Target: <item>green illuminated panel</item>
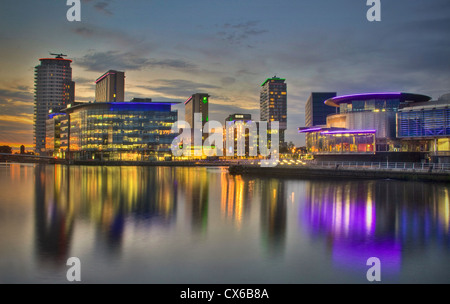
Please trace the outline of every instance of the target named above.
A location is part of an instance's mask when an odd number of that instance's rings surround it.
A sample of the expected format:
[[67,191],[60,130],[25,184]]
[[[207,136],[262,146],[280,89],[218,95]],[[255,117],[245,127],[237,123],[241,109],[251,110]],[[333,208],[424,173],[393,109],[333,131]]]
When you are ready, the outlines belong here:
[[275,78],[268,78],[263,82],[261,86],[263,86],[268,82],[271,80],[278,80],[285,81],[286,79],[279,78],[273,77]]

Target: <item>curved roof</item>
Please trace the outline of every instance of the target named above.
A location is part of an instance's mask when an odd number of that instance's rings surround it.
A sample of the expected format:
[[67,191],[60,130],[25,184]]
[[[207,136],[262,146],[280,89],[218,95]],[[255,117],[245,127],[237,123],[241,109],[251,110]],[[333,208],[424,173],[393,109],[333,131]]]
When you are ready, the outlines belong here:
[[346,95],[334,97],[329,99],[324,102],[327,105],[337,107],[342,103],[351,103],[354,101],[366,100],[381,99],[398,99],[402,102],[423,102],[430,101],[431,97],[424,95],[408,93],[394,92],[385,92],[381,93],[366,93],[360,94]]

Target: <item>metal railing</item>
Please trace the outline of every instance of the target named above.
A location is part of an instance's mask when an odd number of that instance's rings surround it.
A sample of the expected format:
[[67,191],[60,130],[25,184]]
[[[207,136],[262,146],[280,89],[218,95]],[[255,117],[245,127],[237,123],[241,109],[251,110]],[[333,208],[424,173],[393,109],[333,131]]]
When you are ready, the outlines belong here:
[[[438,172],[450,172],[450,163],[423,163],[401,162],[368,162],[346,161],[316,161],[294,160],[279,160],[277,166],[281,167],[308,167],[317,168],[348,169],[371,170],[396,170]],[[233,164],[248,166],[261,166],[260,160],[242,160]]]
[[308,165],[315,166],[331,168],[350,168],[373,169],[381,169],[404,170],[409,170],[432,171],[446,171],[450,172],[450,163],[423,163],[401,162],[354,162],[332,161],[324,161],[320,162],[316,161],[311,161]]

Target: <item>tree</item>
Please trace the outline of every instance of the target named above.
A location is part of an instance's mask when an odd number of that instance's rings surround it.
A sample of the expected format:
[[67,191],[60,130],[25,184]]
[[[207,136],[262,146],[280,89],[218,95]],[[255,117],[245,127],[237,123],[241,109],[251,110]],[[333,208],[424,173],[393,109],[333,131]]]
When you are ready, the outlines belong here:
[[3,145],[5,146],[0,146],[0,153],[12,154],[12,148],[9,146]]

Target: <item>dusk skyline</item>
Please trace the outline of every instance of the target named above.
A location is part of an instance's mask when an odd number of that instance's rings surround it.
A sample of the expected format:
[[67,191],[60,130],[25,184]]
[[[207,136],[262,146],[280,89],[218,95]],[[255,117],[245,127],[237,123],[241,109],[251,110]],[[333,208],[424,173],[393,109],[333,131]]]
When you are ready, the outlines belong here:
[[[0,73],[0,143],[15,146],[24,144],[31,149],[33,142],[34,67],[39,64],[39,58],[49,57],[49,52],[64,53],[73,61],[73,80],[76,84],[75,99],[82,102],[93,101],[95,97],[95,80],[110,69],[125,71],[125,101],[137,97],[163,101],[184,101],[193,94],[202,92],[210,94],[210,119],[221,121],[232,113],[249,113],[255,121],[259,119],[259,97],[260,87],[264,80],[275,75],[286,79],[288,87],[288,128],[285,141],[292,141],[297,145],[304,145],[304,139],[296,130],[305,123],[304,110],[306,102],[311,92],[335,92],[339,95],[357,93],[386,91],[409,92],[429,95],[434,99],[450,91],[449,61],[450,41],[448,33],[450,26],[450,2],[441,0],[424,1],[382,1],[382,22],[368,22],[366,1],[265,1],[152,1],[88,0],[82,1],[82,22],[68,22],[66,1],[18,1],[4,0],[0,5],[1,66]],[[184,108],[181,104],[173,108],[179,110],[179,118],[184,117]]]

